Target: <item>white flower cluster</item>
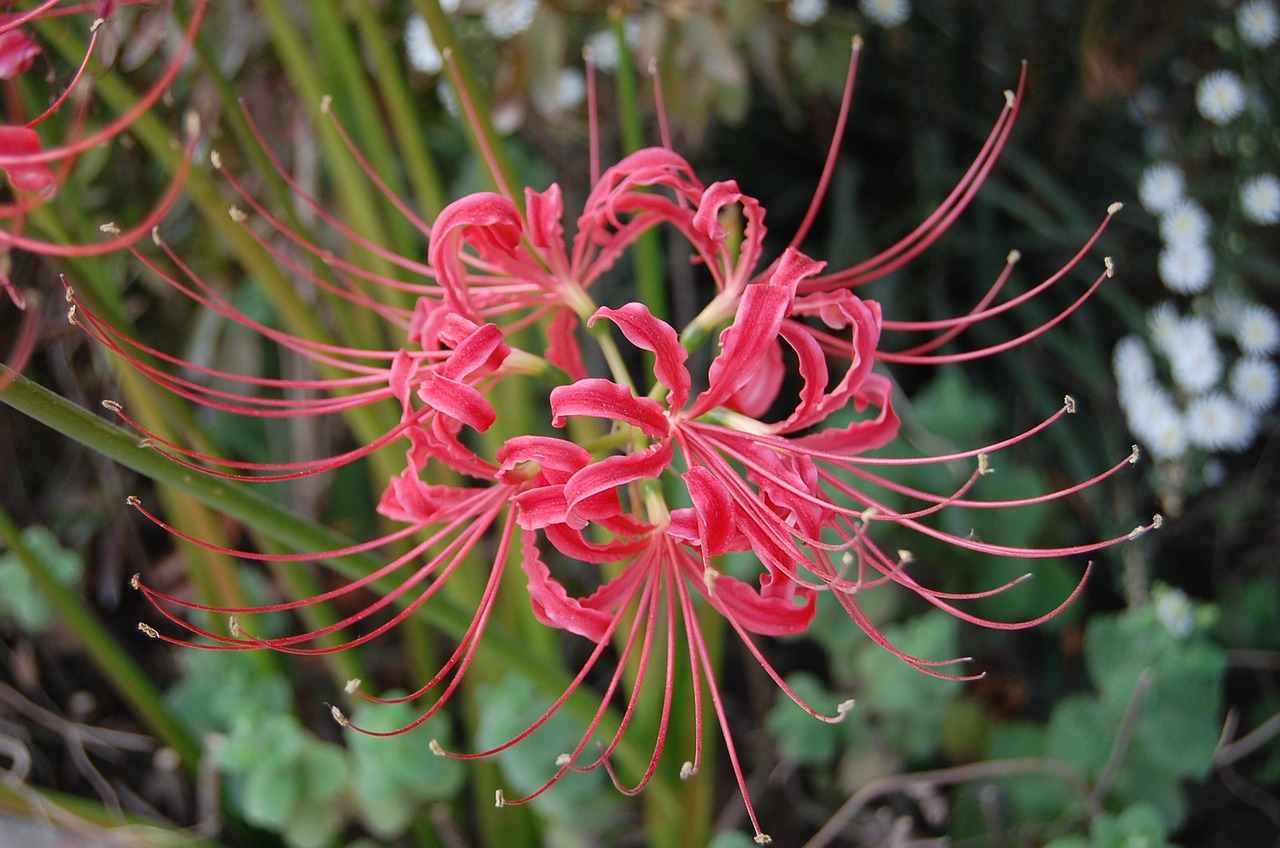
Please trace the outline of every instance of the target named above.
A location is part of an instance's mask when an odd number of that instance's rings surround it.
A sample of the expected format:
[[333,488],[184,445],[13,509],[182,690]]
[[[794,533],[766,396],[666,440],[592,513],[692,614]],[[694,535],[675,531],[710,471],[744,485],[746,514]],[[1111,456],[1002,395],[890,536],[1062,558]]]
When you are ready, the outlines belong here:
[[[1184,305],[1167,300],[1147,313],[1147,332],[1123,338],[1112,353],[1120,403],[1133,433],[1158,459],[1176,461],[1195,451],[1204,457],[1207,482],[1216,452],[1243,450],[1251,444],[1261,427],[1261,418],[1280,401],[1280,373],[1275,356],[1280,350],[1280,321],[1272,309],[1220,291],[1213,279],[1240,277],[1235,267],[1217,272],[1216,262],[1231,263],[1242,237],[1225,231],[1215,208],[1206,209],[1193,195],[1188,179],[1169,151],[1175,145],[1166,143],[1159,159],[1142,171],[1137,194],[1144,209],[1158,219],[1161,248],[1157,262],[1158,277],[1170,292],[1190,298]],[[1215,138],[1253,131],[1243,122],[1225,129],[1251,108],[1265,113],[1271,106],[1261,99],[1272,90],[1270,84],[1254,78],[1247,63],[1241,72],[1222,68],[1205,73],[1195,85],[1195,109],[1212,127]],[[1243,152],[1244,158],[1233,164],[1240,179],[1235,197],[1238,213],[1221,217],[1251,225],[1280,225],[1280,177]],[[1243,0],[1235,5],[1233,23],[1244,49],[1267,49],[1280,41],[1280,17],[1275,0]],[[1165,142],[1171,142],[1182,130],[1175,124],[1165,128]],[[1212,242],[1237,246],[1218,255],[1209,247]],[[1192,131],[1184,136],[1193,146],[1203,133]],[[1188,153],[1198,162],[1194,146]]]
[[1207,288],[1213,276],[1214,258],[1207,241],[1210,230],[1210,217],[1203,207],[1186,195],[1185,179],[1181,170],[1171,162],[1157,162],[1144,170],[1138,189],[1140,202],[1147,211],[1160,218],[1159,232],[1164,244],[1158,260],[1159,276],[1167,288],[1178,294],[1197,294]]
[[[1252,442],[1259,428],[1259,416],[1274,406],[1280,394],[1280,370],[1270,357],[1280,346],[1280,322],[1269,308],[1230,297],[1219,297],[1212,300],[1212,316],[1183,315],[1172,302],[1163,302],[1148,313],[1149,344],[1137,334],[1122,338],[1113,352],[1113,367],[1119,390],[1119,399],[1133,434],[1160,460],[1178,460],[1192,447],[1206,452],[1241,451]],[[1233,343],[1238,352],[1228,370],[1221,340]]]

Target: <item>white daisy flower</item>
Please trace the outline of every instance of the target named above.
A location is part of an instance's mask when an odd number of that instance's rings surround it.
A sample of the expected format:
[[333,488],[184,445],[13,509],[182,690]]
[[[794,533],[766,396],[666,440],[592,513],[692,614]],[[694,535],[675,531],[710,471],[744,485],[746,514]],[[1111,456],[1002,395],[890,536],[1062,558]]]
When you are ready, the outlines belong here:
[[1192,294],[1202,292],[1207,288],[1212,276],[1213,268],[1213,255],[1203,243],[1196,241],[1174,242],[1161,252],[1158,259],[1158,273],[1167,288],[1179,294]]
[[1149,311],[1147,321],[1152,340],[1157,350],[1166,353],[1170,350],[1176,336],[1181,321],[1181,317],[1173,303],[1169,301],[1164,301]]
[[[594,68],[604,72],[612,72],[616,70],[619,63],[618,40],[612,28],[592,33],[585,41],[585,52],[589,52]],[[628,46],[634,49],[640,38],[640,25],[633,17],[626,17],[623,23],[625,40]]]
[[1152,384],[1136,390],[1122,393],[1120,398],[1131,431],[1150,451],[1155,458],[1161,460],[1177,459],[1185,453],[1188,441],[1182,414],[1159,386]]
[[1211,451],[1229,450],[1238,451],[1248,446],[1256,431],[1256,418],[1239,404],[1220,391],[1196,398],[1188,407],[1185,416],[1188,436],[1193,444]]
[[558,70],[551,86],[541,88],[533,94],[540,113],[546,115],[555,115],[575,108],[582,103],[586,95],[586,81],[581,69],[566,67]]
[[1259,48],[1267,47],[1274,43],[1280,35],[1280,20],[1275,5],[1269,0],[1251,0],[1236,8],[1236,24],[1242,40],[1249,46]]
[[1280,392],[1280,370],[1271,360],[1260,357],[1246,357],[1241,358],[1232,366],[1229,376],[1229,382],[1233,396],[1248,409],[1257,412],[1265,411],[1274,405]]
[[1169,245],[1177,245],[1189,242],[1203,242],[1207,237],[1211,220],[1208,214],[1202,206],[1193,200],[1185,198],[1174,203],[1161,217],[1159,226],[1161,238]]
[[1186,594],[1175,588],[1165,588],[1156,593],[1155,611],[1157,619],[1171,635],[1178,639],[1184,639],[1191,634],[1194,622],[1193,607]]
[[493,36],[500,40],[507,40],[525,31],[531,26],[538,8],[538,0],[489,0],[485,5],[483,17],[484,25]]
[[432,37],[428,25],[423,17],[415,13],[408,20],[405,31],[405,47],[408,61],[414,69],[427,74],[438,74],[443,68],[443,58]]
[[1144,169],[1138,187],[1139,200],[1144,208],[1153,215],[1160,215],[1170,210],[1179,201],[1183,199],[1185,191],[1185,179],[1181,169],[1169,162],[1156,162]]
[[1244,183],[1240,191],[1240,201],[1246,218],[1257,224],[1274,224],[1280,221],[1280,178],[1271,173],[1264,173],[1251,178]]
[[1198,394],[1213,388],[1221,378],[1223,367],[1222,357],[1208,323],[1201,318],[1188,317],[1181,320],[1170,347],[1167,351],[1171,374],[1178,387],[1189,394]]
[[1154,361],[1148,348],[1141,338],[1135,335],[1130,335],[1120,339],[1113,352],[1113,369],[1116,381],[1121,390],[1140,387],[1152,383],[1155,378]]
[[860,7],[863,14],[873,22],[885,28],[894,28],[901,25],[907,21],[910,15],[910,5],[908,0],[861,0]]
[[1244,112],[1246,99],[1244,86],[1239,76],[1230,70],[1215,70],[1202,77],[1196,88],[1196,102],[1198,110],[1204,118],[1217,125],[1225,125]]
[[1280,325],[1274,312],[1267,307],[1257,304],[1248,304],[1241,309],[1239,322],[1234,329],[1234,336],[1241,350],[1246,354],[1265,355],[1273,353],[1280,345]]
[[786,11],[787,17],[796,24],[803,26],[808,26],[816,22],[828,12],[828,0],[788,0]]

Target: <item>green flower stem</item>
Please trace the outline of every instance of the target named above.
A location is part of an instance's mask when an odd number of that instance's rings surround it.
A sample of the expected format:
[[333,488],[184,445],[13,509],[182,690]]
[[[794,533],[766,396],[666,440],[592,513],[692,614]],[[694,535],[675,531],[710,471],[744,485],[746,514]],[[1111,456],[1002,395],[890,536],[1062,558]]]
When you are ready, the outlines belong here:
[[[331,550],[349,545],[351,541],[322,526],[302,518],[243,486],[206,476],[174,464],[156,452],[138,447],[134,435],[88,412],[19,375],[13,375],[13,381],[0,395],[0,401],[87,447],[155,480],[187,493],[213,509],[260,532],[292,550]],[[561,668],[549,666],[496,622],[490,622],[476,660],[492,668],[498,667],[522,674],[549,695],[558,696],[572,680]],[[434,624],[457,639],[464,634],[475,612],[438,595],[422,614],[430,616]],[[353,580],[383,565],[376,556],[364,554],[323,561],[336,573]],[[679,816],[680,799],[666,783],[649,787],[653,808],[669,818]],[[649,757],[626,739],[616,753],[621,766],[641,770]],[[585,696],[570,698],[566,706],[580,719],[590,720],[598,705]],[[388,580],[375,584],[375,590],[387,591],[392,584]]]
[[[141,669],[121,647],[77,594],[57,580],[23,542],[19,526],[6,511],[0,508],[0,535],[55,611],[60,622],[74,634],[83,649],[137,716],[162,742],[175,750],[188,770],[195,774],[200,754],[200,747],[194,735],[165,705],[160,693]],[[7,391],[1,398],[8,399]]]

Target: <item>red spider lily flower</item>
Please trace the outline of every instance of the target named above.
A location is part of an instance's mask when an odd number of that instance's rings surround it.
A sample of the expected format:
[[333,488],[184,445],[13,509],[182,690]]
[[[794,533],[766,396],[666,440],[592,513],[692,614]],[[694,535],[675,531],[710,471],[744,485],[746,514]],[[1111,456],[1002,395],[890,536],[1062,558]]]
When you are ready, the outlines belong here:
[[[122,242],[131,242],[146,235],[166,214],[178,196],[186,171],[184,166],[177,169],[168,188],[143,219],[125,231],[109,223],[101,228],[109,237],[100,243],[71,245],[29,237],[21,233],[28,213],[51,199],[71,173],[80,156],[125,132],[138,118],[152,109],[174,82],[190,50],[205,13],[207,0],[196,0],[178,44],[164,60],[164,67],[128,109],[96,127],[90,124],[91,97],[84,95],[91,86],[93,66],[104,37],[111,32],[113,14],[118,5],[147,5],[153,0],[128,0],[90,4],[64,4],[56,0],[47,0],[29,11],[0,15],[0,78],[11,79],[29,70],[42,49],[25,28],[42,19],[70,16],[88,20],[86,53],[67,81],[49,99],[50,105],[37,115],[28,117],[22,110],[22,98],[9,98],[0,126],[0,169],[8,178],[14,197],[0,204],[0,249],[14,248],[56,256],[90,256],[118,250]],[[64,135],[55,139],[45,138],[42,132],[56,114],[63,118]],[[189,160],[197,135],[193,116],[185,151]]]
[[[535,798],[571,770],[605,769],[624,792],[639,791],[655,774],[672,716],[678,652],[687,653],[696,741],[682,775],[701,764],[703,699],[708,697],[759,844],[770,841],[756,820],[697,612],[700,603],[714,608],[781,689],[815,717],[839,720],[801,701],[770,663],[756,639],[802,633],[811,625],[818,593],[829,592],[867,636],[920,670],[946,678],[955,659],[912,657],[888,642],[860,607],[858,593],[890,582],[967,621],[998,628],[1029,627],[1059,612],[1018,623],[988,622],[962,609],[965,601],[1011,588],[1020,581],[966,596],[936,591],[914,577],[908,557],[886,553],[874,540],[876,523],[886,522],[963,549],[1013,558],[1085,555],[1146,530],[1070,547],[1027,550],[948,534],[926,519],[950,507],[1003,509],[1067,497],[1110,476],[1137,458],[1129,455],[1092,479],[1021,501],[981,501],[969,495],[993,453],[1033,436],[1072,410],[1071,400],[1040,424],[995,444],[923,459],[868,456],[898,436],[890,382],[876,362],[958,362],[1016,347],[1058,323],[1111,274],[1110,262],[1073,305],[1024,336],[982,349],[948,352],[942,347],[971,325],[1007,311],[1061,282],[1082,260],[1115,210],[1062,270],[1018,296],[995,302],[1014,269],[1014,255],[980,302],[964,315],[936,322],[890,321],[854,288],[903,266],[938,238],[973,198],[1010,133],[1021,94],[1011,93],[973,164],[941,207],[892,248],[849,269],[831,270],[798,250],[822,200],[849,106],[856,62],[851,62],[836,139],[811,209],[786,251],[764,264],[765,209],[731,181],[703,186],[689,163],[666,147],[641,150],[599,174],[568,242],[559,188],[525,192],[523,212],[495,172],[500,192],[469,195],[447,206],[433,223],[422,221],[349,149],[386,197],[430,239],[426,263],[392,255],[342,224],[277,164],[282,176],[328,227],[402,270],[409,281],[376,274],[334,255],[272,216],[231,173],[225,179],[256,218],[285,237],[289,245],[248,230],[286,268],[358,309],[370,309],[405,335],[403,347],[367,351],[304,339],[244,315],[156,236],[175,274],[130,247],[157,276],[202,305],[313,363],[326,377],[294,380],[241,377],[188,362],[119,334],[69,294],[78,323],[148,377],[187,399],[223,411],[268,418],[330,414],[373,403],[398,403],[399,424],[366,445],[333,457],[288,463],[227,462],[144,433],[150,446],[191,467],[234,479],[279,480],[330,470],[404,437],[405,468],[388,483],[377,510],[402,526],[385,537],[335,551],[284,556],[229,550],[248,559],[292,562],[332,557],[411,539],[410,549],[364,577],[314,597],[257,608],[216,608],[165,594],[136,577],[135,584],[173,624],[214,650],[272,649],[299,654],[327,653],[367,643],[427,603],[459,569],[483,567],[488,575],[474,617],[437,675],[400,701],[429,699],[420,719],[388,736],[417,727],[449,702],[478,649],[509,565],[520,563],[537,620],[595,644],[568,685],[529,728],[488,751],[437,753],[464,758],[489,756],[524,740],[559,710],[608,656],[615,662],[596,713],[541,787],[512,804]],[[678,329],[640,303],[600,306],[591,287],[640,236],[662,225],[676,231],[716,283],[716,294],[690,324]],[[243,617],[325,603],[375,586],[393,586],[382,597],[328,627],[281,637],[256,636]],[[662,708],[649,762],[629,787],[612,763],[645,691],[660,690]],[[529,431],[527,410],[500,409],[493,389],[513,380],[540,380],[547,392],[542,424],[593,435],[580,441]],[[956,491],[930,494],[893,481],[894,466],[960,462],[973,469]],[[639,391],[615,334],[653,359],[652,389]],[[193,624],[183,612],[192,609],[234,616],[230,636]],[[904,351],[884,350],[884,330],[920,331],[934,336]],[[746,221],[740,246],[731,247],[719,214],[733,205]],[[414,309],[390,306],[370,290],[383,286],[414,295]],[[750,555],[759,566],[749,578],[723,570],[724,558]],[[300,249],[324,260],[334,277],[320,277],[291,255]],[[597,342],[608,376],[589,372],[583,338]],[[471,433],[503,433],[502,446],[487,456]],[[688,358],[705,347],[711,364],[696,382]],[[783,397],[789,361],[799,379],[794,402]],[[362,633],[330,646],[317,641],[358,626]],[[147,634],[182,644],[194,643],[144,625]],[[533,350],[516,344],[539,330]],[[619,697],[626,705],[619,717],[609,711]]]

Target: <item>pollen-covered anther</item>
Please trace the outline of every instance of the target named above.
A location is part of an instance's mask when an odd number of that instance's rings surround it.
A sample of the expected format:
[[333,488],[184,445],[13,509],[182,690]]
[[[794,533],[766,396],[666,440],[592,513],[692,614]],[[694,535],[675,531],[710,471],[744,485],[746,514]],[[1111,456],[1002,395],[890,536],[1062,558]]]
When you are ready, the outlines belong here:
[[78,325],[77,316],[77,307],[74,303],[68,308],[67,315],[68,323],[73,326]]
[[151,231],[151,237],[154,244],[158,247],[163,247],[163,242],[160,235],[159,225],[153,227]]
[[856,52],[861,50],[864,45],[864,38],[859,34],[854,34],[851,39],[851,49]]
[[149,449],[155,447],[155,442],[152,438],[144,437],[138,441],[137,446],[140,449]]
[[563,768],[571,764],[574,758],[568,753],[562,753],[557,756],[555,762],[556,768]]
[[988,474],[993,473],[995,469],[990,466],[989,456],[985,453],[979,453],[977,457],[978,461],[978,467],[977,471],[980,476],[984,476]]
[[211,149],[209,155],[211,166],[217,170],[221,170],[223,165],[220,153],[217,149]]
[[107,222],[100,225],[99,228],[100,232],[109,235],[121,235],[121,228],[113,222]]
[[331,715],[335,722],[344,727],[350,727],[350,721],[338,707],[330,705],[330,709]]
[[431,739],[429,742],[429,749],[434,755],[442,757],[447,756],[446,752],[436,739]]
[[229,207],[228,214],[233,221],[237,223],[244,223],[248,218],[247,214],[238,207],[233,205],[234,206]]
[[105,399],[101,401],[102,407],[109,411],[119,414],[123,408],[119,402],[112,399]]
[[753,841],[758,845],[767,845],[772,844],[773,840],[768,834],[762,832],[757,834],[753,837]]
[[1018,263],[1022,257],[1021,250],[1013,249],[1007,254],[1006,261],[1008,265],[1013,265]]
[[846,715],[854,709],[856,703],[854,699],[848,699],[837,704],[837,721],[843,720]]
[[327,115],[331,113],[332,96],[327,94],[322,96],[320,103],[320,112]]
[[864,528],[879,514],[879,510],[874,507],[869,507],[861,511],[859,519]]
[[720,572],[713,568],[706,568],[703,573],[703,581],[708,595],[714,594],[714,585],[716,581],[720,576]]
[[682,765],[679,774],[680,780],[687,780],[696,774],[697,770],[691,761],[685,761]]
[[1140,448],[1136,443],[1131,446],[1131,454],[1128,460],[1130,464],[1137,464],[1140,457]]
[[155,639],[159,639],[159,634],[156,629],[145,623],[139,621],[138,630],[148,637]]
[[126,504],[133,507],[137,508],[141,507],[141,499],[134,495],[126,496]]
[[1065,395],[1063,401],[1067,414],[1074,414],[1076,411],[1076,401],[1071,395]]
[[96,31],[106,23],[106,19],[101,17],[100,17],[93,20],[90,27],[90,34],[96,33]]
[[132,589],[137,590],[140,588],[140,574],[136,573],[131,576],[129,583]]
[[238,638],[242,636],[243,632],[239,623],[238,617],[234,616],[230,616],[228,620],[228,630],[231,636]]
[[1159,529],[1162,525],[1164,520],[1162,514],[1155,514],[1152,521],[1151,525],[1151,529]]
[[503,808],[506,803],[502,789],[495,790],[495,808]]
[[188,109],[184,115],[184,129],[189,139],[199,135],[201,131],[202,125],[201,119],[199,113],[193,109]]
[[1107,208],[1108,215],[1114,215],[1123,210],[1124,206],[1122,202],[1117,201],[1110,204]]
[[1013,108],[1016,103],[1016,96],[1012,90],[1006,89],[1003,93],[1005,98],[1006,108]]
[[1115,269],[1115,265],[1113,259],[1109,256],[1104,258],[1104,265],[1106,277],[1110,279],[1114,277]]
[[360,678],[352,678],[345,683],[344,690],[347,694],[353,694],[359,690],[362,682]]
[[842,567],[847,568],[853,565],[855,559],[853,555],[850,551],[845,551],[841,556]]
[[897,552],[899,566],[905,566],[914,562],[914,555],[911,551],[904,549],[899,549]]

